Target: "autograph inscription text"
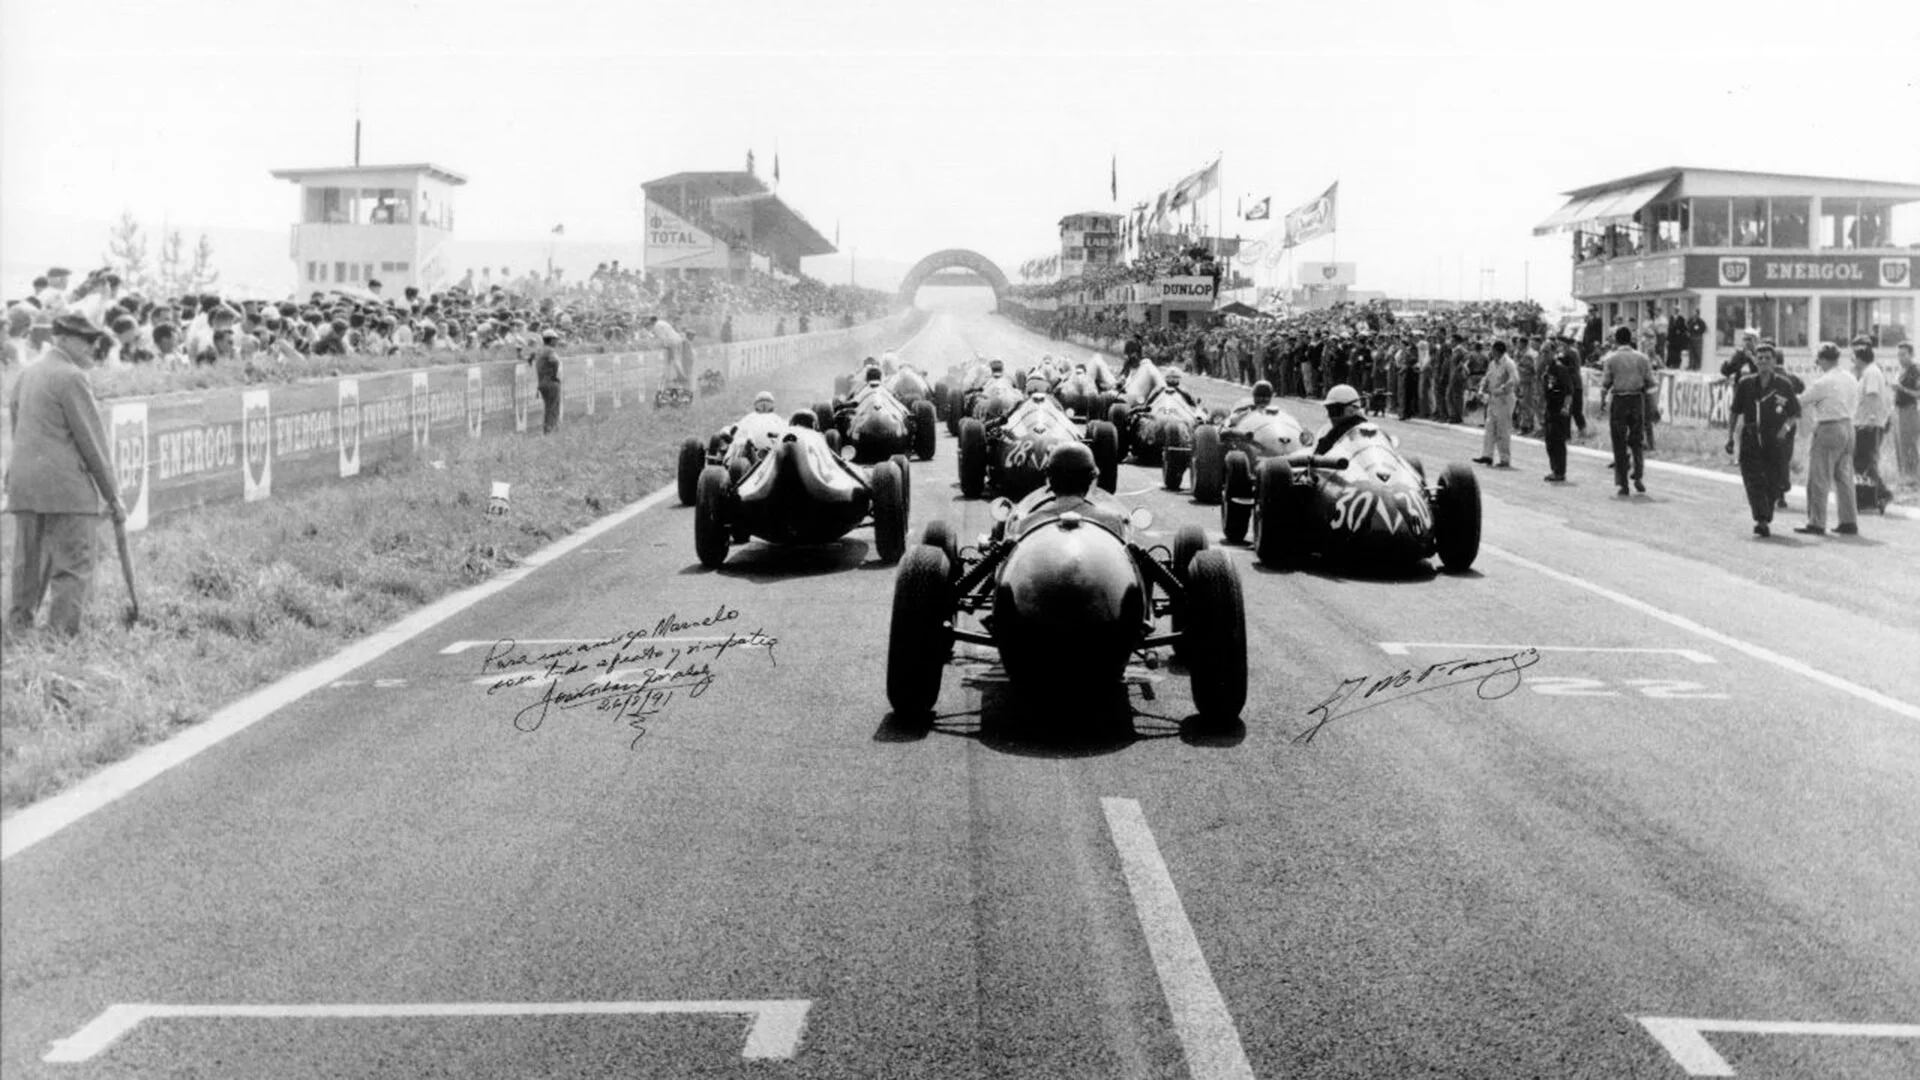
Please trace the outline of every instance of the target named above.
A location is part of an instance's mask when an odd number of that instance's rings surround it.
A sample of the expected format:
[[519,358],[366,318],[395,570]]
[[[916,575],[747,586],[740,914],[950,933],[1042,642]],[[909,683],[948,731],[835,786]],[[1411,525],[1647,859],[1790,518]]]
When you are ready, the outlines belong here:
[[1471,683],[1476,684],[1476,695],[1482,700],[1496,700],[1515,692],[1523,681],[1522,671],[1540,662],[1539,650],[1529,648],[1507,655],[1489,658],[1448,660],[1379,677],[1363,676],[1344,678],[1334,692],[1306,712],[1316,723],[1294,737],[1294,743],[1309,743],[1331,722],[1389,703],[1447,687]]

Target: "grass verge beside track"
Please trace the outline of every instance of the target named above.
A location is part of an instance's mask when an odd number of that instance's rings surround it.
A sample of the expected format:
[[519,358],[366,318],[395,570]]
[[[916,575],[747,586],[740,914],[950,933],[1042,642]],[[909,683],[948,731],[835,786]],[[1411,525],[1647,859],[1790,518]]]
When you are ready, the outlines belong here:
[[[574,420],[555,434],[490,439],[446,449],[442,468],[428,462],[402,463],[358,482],[259,503],[212,506],[130,535],[142,616],[135,628],[119,624],[126,601],[107,524],[101,524],[101,560],[81,636],[69,642],[40,631],[0,642],[0,806],[8,810],[41,799],[267,683],[442,596],[513,566],[524,556],[671,481],[675,450],[687,435],[705,437],[747,411],[755,385],[740,381],[679,411],[629,407],[597,421]],[[485,515],[493,480],[511,482],[511,513],[504,518]]]

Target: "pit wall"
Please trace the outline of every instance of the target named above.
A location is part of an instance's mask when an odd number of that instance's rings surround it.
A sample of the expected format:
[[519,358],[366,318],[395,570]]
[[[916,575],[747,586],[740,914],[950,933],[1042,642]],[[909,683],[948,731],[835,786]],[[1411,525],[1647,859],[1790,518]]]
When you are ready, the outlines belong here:
[[[357,374],[297,384],[110,399],[100,405],[131,529],[141,529],[163,517],[213,503],[262,500],[356,478],[388,463],[417,458],[433,459],[454,444],[540,432],[543,413],[530,364],[511,360]],[[666,385],[668,357],[658,348],[561,357],[562,412],[568,425],[612,419],[643,422],[656,411],[655,394]],[[906,311],[862,326],[729,344],[696,345],[692,369],[697,387],[710,382],[713,373],[728,381],[831,355],[877,352],[907,331],[915,314]]]

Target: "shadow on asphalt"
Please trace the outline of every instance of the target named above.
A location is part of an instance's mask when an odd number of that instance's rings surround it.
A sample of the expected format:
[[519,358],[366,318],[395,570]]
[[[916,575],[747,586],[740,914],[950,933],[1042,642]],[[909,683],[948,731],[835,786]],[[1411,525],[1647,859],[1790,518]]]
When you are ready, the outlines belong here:
[[1056,759],[1088,758],[1118,753],[1142,742],[1176,738],[1191,747],[1232,748],[1244,742],[1247,728],[1238,718],[1227,724],[1202,720],[1197,714],[1182,719],[1137,708],[1126,688],[1117,685],[1104,703],[1081,697],[1068,701],[1023,701],[1004,686],[981,686],[981,708],[913,719],[889,712],[874,733],[873,741],[892,743],[920,741],[933,734],[970,739],[991,750],[1011,756]]
[[1286,567],[1271,567],[1254,560],[1250,567],[1253,573],[1274,576],[1301,575],[1335,583],[1353,581],[1392,584],[1417,584],[1430,582],[1443,576],[1471,580],[1481,580],[1486,576],[1475,568],[1460,572],[1445,571],[1426,560],[1368,566],[1362,563],[1317,557]]
[[712,575],[762,583],[866,569],[894,570],[894,565],[870,559],[871,543],[850,537],[826,544],[810,545],[781,545],[756,540],[731,548],[727,562],[711,571],[696,562],[681,570],[682,575]]

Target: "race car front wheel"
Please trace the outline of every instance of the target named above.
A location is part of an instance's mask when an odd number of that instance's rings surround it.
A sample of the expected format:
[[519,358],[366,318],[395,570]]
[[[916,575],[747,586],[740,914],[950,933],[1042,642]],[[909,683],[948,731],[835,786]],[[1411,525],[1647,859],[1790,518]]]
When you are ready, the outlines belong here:
[[1221,501],[1224,484],[1224,457],[1219,428],[1212,424],[1203,424],[1194,430],[1192,455],[1193,497],[1199,503],[1210,504]]
[[729,526],[726,513],[729,490],[729,474],[723,466],[709,465],[700,473],[696,498],[695,537],[696,554],[702,566],[712,570],[725,563],[730,545]]
[[1260,462],[1253,524],[1255,555],[1263,565],[1279,567],[1290,561],[1295,544],[1291,535],[1299,531],[1303,523],[1293,520],[1293,485],[1292,470],[1286,460],[1270,458]]
[[696,500],[698,480],[707,460],[707,451],[698,438],[688,437],[681,446],[678,460],[677,479],[678,495],[682,506],[692,506]]
[[925,400],[914,401],[912,408],[912,425],[915,456],[922,461],[928,461],[934,457],[936,449],[936,431],[937,419],[933,403]]
[[908,512],[905,479],[894,462],[888,461],[874,466],[871,473],[872,509],[876,551],[883,562],[896,563],[905,552]]
[[1226,454],[1224,470],[1224,490],[1221,506],[1222,527],[1225,541],[1234,544],[1245,542],[1253,515],[1256,488],[1251,466],[1244,451],[1236,450]]
[[1443,472],[1433,496],[1434,524],[1437,553],[1445,570],[1457,573],[1467,571],[1476,559],[1481,537],[1482,515],[1477,479],[1472,469],[1459,463],[1450,463]]
[[969,498],[979,498],[984,492],[986,473],[986,439],[984,425],[977,419],[969,417],[959,423],[958,466],[959,478],[962,494]]
[[1088,424],[1087,436],[1093,452],[1096,464],[1098,486],[1111,494],[1117,490],[1118,467],[1120,458],[1118,428],[1106,421],[1095,420]]
[[921,719],[933,711],[939,695],[942,672],[951,652],[952,636],[948,623],[954,607],[950,580],[951,571],[945,551],[921,543],[908,552],[897,572],[889,636],[886,678],[887,698],[897,717]]

